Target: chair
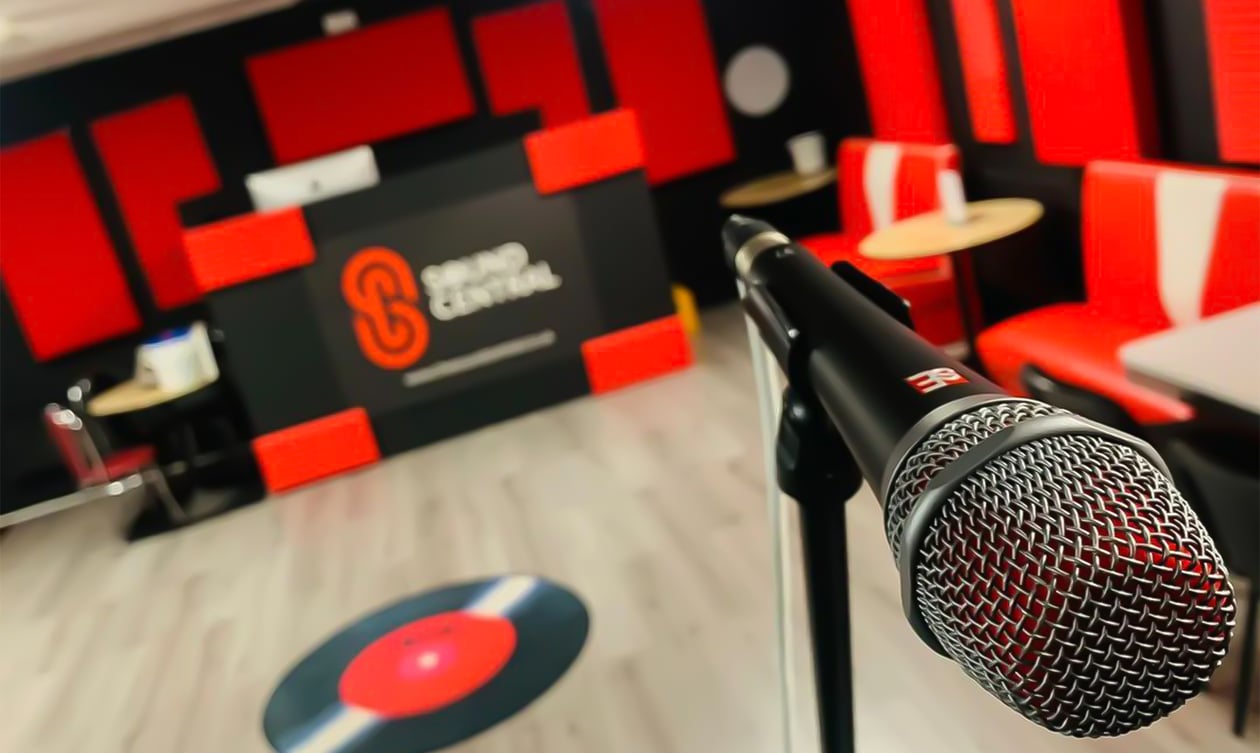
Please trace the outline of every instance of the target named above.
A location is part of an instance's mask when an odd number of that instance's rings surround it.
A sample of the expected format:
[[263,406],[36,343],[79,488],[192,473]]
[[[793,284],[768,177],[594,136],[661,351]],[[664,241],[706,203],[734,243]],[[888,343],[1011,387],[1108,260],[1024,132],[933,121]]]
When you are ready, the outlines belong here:
[[1116,352],[1128,341],[1260,300],[1260,173],[1192,168],[1161,163],[1098,161],[1086,166],[1082,203],[1082,232],[1086,302],[1057,304],[1018,315],[985,330],[977,339],[978,355],[991,377],[1006,389],[1022,395],[1021,369],[1030,362],[1049,374],[1118,403],[1142,425],[1186,421],[1194,412],[1186,403],[1130,382]]
[[964,336],[951,259],[947,256],[901,261],[879,261],[861,256],[857,249],[858,243],[873,231],[888,226],[897,220],[938,209],[937,174],[940,170],[958,168],[958,155],[955,146],[903,143],[854,138],[842,141],[838,152],[840,213],[843,229],[839,232],[802,238],[801,244],[810,249],[827,265],[845,260],[890,288],[911,304],[911,316],[920,334],[935,344],[945,345],[962,341]]
[[[117,384],[117,379],[101,374],[81,378],[68,388],[66,394],[67,402],[66,407],[75,412],[79,416],[88,415],[87,405],[96,394]],[[85,428],[91,436],[97,448],[104,453],[108,453],[115,443],[126,443],[126,438],[112,437],[113,433],[101,422],[85,422]]]
[[157,463],[155,450],[150,446],[137,446],[102,454],[84,422],[74,411],[53,403],[44,408],[44,422],[50,438],[80,490],[95,489],[113,497],[143,483],[151,484],[155,495],[174,521],[183,522],[189,518],[173,495]]
[[1242,575],[1249,580],[1246,617],[1239,639],[1242,647],[1240,674],[1235,694],[1234,733],[1243,737],[1255,667],[1257,608],[1260,604],[1260,497],[1260,469],[1255,467],[1260,460],[1260,448],[1253,442],[1222,441],[1198,437],[1172,439],[1165,445],[1165,455],[1178,481],[1179,489],[1186,495],[1204,522],[1232,575]]

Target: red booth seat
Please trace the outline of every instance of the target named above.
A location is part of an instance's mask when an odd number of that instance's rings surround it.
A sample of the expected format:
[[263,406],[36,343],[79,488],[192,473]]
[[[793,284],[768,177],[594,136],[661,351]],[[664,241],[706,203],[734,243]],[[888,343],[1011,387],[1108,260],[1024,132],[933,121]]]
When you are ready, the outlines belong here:
[[1090,163],[1085,172],[1082,205],[1082,234],[1087,302],[1055,305],[1013,317],[983,332],[978,339],[979,356],[997,383],[1016,393],[1023,392],[1018,373],[1025,364],[1033,363],[1052,375],[1108,397],[1123,405],[1140,422],[1150,424],[1188,419],[1193,411],[1184,403],[1128,381],[1118,357],[1118,347],[1131,340],[1260,300],[1260,173],[1202,169],[1151,162],[1101,162]]
[[857,250],[858,243],[873,231],[888,226],[897,220],[938,209],[936,174],[943,169],[958,169],[958,155],[954,146],[902,143],[856,138],[842,141],[837,159],[840,173],[839,194],[842,231],[805,238],[800,242],[828,264],[846,260],[889,287],[911,303],[911,315],[919,332],[931,342],[942,345],[963,340],[963,333],[950,258],[943,256],[903,261],[879,261],[862,257]]

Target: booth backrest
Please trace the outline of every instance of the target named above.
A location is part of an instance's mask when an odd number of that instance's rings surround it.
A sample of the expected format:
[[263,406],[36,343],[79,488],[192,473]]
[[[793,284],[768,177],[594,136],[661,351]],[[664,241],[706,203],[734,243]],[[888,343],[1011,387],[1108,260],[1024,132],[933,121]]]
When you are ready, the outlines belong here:
[[936,172],[943,169],[958,169],[958,153],[953,145],[933,145],[854,138],[843,140],[839,150],[838,162],[840,169],[840,211],[844,233],[858,239],[899,219],[934,210],[938,207]]
[[1092,305],[1121,320],[1152,329],[1180,326],[1260,299],[1260,173],[1194,168],[1164,163],[1099,161],[1086,166],[1082,203],[1083,249],[1087,298]]

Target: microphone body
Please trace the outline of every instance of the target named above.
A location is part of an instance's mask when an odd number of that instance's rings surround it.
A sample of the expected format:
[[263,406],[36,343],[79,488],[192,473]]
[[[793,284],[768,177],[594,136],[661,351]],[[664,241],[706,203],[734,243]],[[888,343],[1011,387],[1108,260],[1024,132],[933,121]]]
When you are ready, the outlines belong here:
[[1003,702],[1040,725],[1073,736],[1117,735],[1144,726],[1171,712],[1200,690],[1227,650],[1236,610],[1223,562],[1200,522],[1169,480],[1169,471],[1148,443],[1037,401],[1015,398],[921,339],[877,302],[878,295],[855,285],[852,270],[829,270],[809,252],[762,222],[733,216],[722,230],[727,255],[741,282],[746,309],[797,391],[814,396],[832,421],[884,508],[885,531],[901,577],[903,607],[912,626],[929,647],[957,661],[970,676]]
[[867,479],[883,479],[888,461],[904,437],[929,413],[964,397],[1006,397],[997,386],[923,340],[819,262],[809,251],[783,238],[783,242],[742,258],[738,263],[746,267],[745,281],[767,292],[800,331],[809,354],[802,373],[790,375],[797,380],[804,377],[848,445]]

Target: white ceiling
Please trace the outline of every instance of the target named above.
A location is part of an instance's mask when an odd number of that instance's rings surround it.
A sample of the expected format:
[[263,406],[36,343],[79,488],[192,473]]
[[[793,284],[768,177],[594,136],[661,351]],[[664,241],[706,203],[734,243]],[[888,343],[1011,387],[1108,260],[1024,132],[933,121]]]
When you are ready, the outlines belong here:
[[193,32],[295,4],[298,0],[0,0],[0,80],[10,80]]

